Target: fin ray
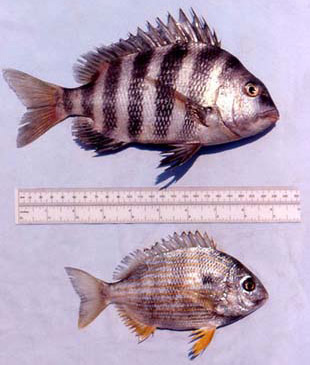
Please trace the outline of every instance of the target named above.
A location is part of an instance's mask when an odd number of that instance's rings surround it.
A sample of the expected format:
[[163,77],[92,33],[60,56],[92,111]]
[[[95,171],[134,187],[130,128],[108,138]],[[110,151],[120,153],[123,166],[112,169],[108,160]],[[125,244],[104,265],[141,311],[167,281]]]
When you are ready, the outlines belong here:
[[112,62],[118,58],[121,58],[134,53],[145,51],[159,47],[180,43],[196,43],[201,42],[211,46],[220,47],[220,44],[214,31],[213,34],[204,19],[199,19],[195,12],[191,9],[192,22],[189,20],[181,8],[179,14],[179,21],[176,21],[169,13],[166,25],[160,18],[156,19],[157,26],[155,27],[148,22],[146,32],[138,28],[136,35],[130,34],[127,40],[120,39],[120,41],[109,46],[100,47],[88,53],[83,55],[79,58],[77,63],[74,67],[74,73],[76,81],[83,84],[94,80],[99,73],[108,63]]
[[66,267],[65,269],[69,277],[73,287],[76,292],[79,296],[81,300],[79,314],[78,328],[84,328],[89,324],[106,308],[109,303],[109,284],[97,279],[84,271],[77,269]]
[[124,306],[117,306],[117,310],[123,322],[128,328],[134,332],[139,339],[139,343],[143,342],[144,341],[152,335],[153,335],[157,327],[153,326],[147,325],[133,318],[126,310]]
[[[166,88],[170,93],[174,95],[176,102],[176,107],[180,104],[186,107],[189,113],[191,120],[196,123],[203,125],[204,127],[208,127],[212,122],[212,116],[214,119],[214,115],[219,115],[218,110],[213,107],[203,107],[182,93],[168,86],[169,85],[162,84],[162,87]],[[153,79],[147,76],[145,79],[152,87],[157,87],[161,85],[160,81],[157,79]],[[212,109],[213,113],[209,113]]]
[[210,343],[211,342],[215,332],[216,328],[201,328],[193,332],[190,336],[192,338],[190,342],[195,342],[190,351],[188,355],[190,359],[191,360],[195,359],[198,356],[203,353],[203,352]]
[[82,148],[86,150],[93,150],[99,155],[101,154],[113,152],[125,146],[126,142],[116,140],[105,136],[100,132],[95,130],[92,125],[93,121],[91,119],[83,117],[76,117],[72,125],[72,133],[74,141]]
[[189,143],[185,144],[179,144],[171,145],[171,149],[167,151],[165,151],[160,154],[164,156],[159,165],[159,167],[167,167],[166,170],[168,170],[184,164],[188,161],[198,152],[201,147],[201,143]]
[[138,249],[134,251],[128,255],[124,257],[120,264],[115,269],[113,277],[116,280],[122,280],[137,270],[139,270],[143,267],[144,270],[147,270],[147,265],[145,264],[145,260],[150,257],[153,257],[160,254],[169,252],[181,249],[193,247],[199,247],[216,249],[215,242],[205,232],[203,236],[199,231],[194,232],[196,233],[188,232],[189,233],[184,232],[180,235],[175,232],[173,236],[169,236],[166,240],[164,239],[160,242],[158,242],[150,248],[145,248],[144,250]]
[[4,69],[3,74],[4,78],[10,87],[16,94],[21,101],[28,109],[21,119],[21,126],[18,131],[17,143],[17,147],[22,147],[32,142],[38,138],[48,130],[63,120],[68,116],[63,113],[59,113],[57,109],[57,101],[62,93],[62,87],[49,83],[43,81],[18,70],[10,69]]

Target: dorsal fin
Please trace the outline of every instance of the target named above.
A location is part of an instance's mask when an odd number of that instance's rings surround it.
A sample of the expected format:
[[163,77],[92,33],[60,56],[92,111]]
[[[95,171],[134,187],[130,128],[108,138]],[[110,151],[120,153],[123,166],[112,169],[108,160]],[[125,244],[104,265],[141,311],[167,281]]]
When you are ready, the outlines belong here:
[[147,248],[143,250],[138,249],[126,256],[116,268],[112,279],[118,280],[122,280],[128,277],[132,273],[136,270],[138,270],[140,266],[144,264],[146,259],[154,256],[173,251],[180,249],[184,249],[188,248],[195,247],[209,248],[216,249],[215,242],[205,232],[203,236],[199,231],[194,232],[196,233],[188,232],[189,233],[183,232],[180,236],[176,233],[166,239],[164,239],[160,242],[158,242],[150,248]]
[[74,73],[76,81],[80,83],[87,83],[95,79],[101,69],[104,69],[105,65],[112,62],[118,58],[134,53],[151,50],[158,47],[170,45],[177,43],[203,43],[217,47],[221,46],[220,42],[217,37],[215,31],[211,31],[204,18],[199,18],[192,8],[191,11],[192,21],[189,20],[181,8],[179,14],[179,19],[177,22],[169,13],[166,25],[160,18],[156,19],[157,26],[155,27],[148,22],[146,32],[138,28],[136,35],[129,34],[129,36],[126,40],[120,39],[120,41],[109,46],[103,46],[83,55],[78,59],[78,63],[74,67]]

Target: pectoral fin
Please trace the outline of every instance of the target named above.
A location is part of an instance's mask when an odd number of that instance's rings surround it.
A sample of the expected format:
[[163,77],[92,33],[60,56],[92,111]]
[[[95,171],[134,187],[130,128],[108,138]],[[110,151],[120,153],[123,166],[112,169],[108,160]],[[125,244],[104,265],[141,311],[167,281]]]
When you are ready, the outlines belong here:
[[216,328],[212,327],[214,328],[201,328],[192,332],[193,333],[189,336],[192,337],[191,343],[195,341],[188,355],[191,361],[192,360],[194,359],[202,353],[209,344],[211,341],[214,335]]
[[[206,127],[210,126],[216,122],[218,117],[218,109],[214,107],[205,107],[200,105],[196,102],[187,96],[175,89],[171,86],[164,84],[163,87],[170,90],[172,95],[174,95],[176,102],[175,108],[179,105],[185,106],[192,122],[200,124]],[[155,87],[159,85],[159,81],[146,76],[145,80],[150,86]]]
[[135,332],[139,339],[139,343],[143,342],[145,340],[151,335],[153,335],[156,329],[156,327],[147,325],[133,318],[128,311],[125,310],[127,309],[121,306],[118,306],[117,309],[121,318],[126,326],[128,326],[132,332]]
[[213,296],[205,290],[201,292],[195,292],[191,293],[191,299],[196,303],[200,305],[209,311],[214,311],[215,305],[215,301]]
[[198,151],[201,147],[201,143],[188,143],[186,144],[179,144],[171,145],[171,149],[167,151],[165,151],[160,154],[164,156],[164,157],[161,161],[159,167],[163,167],[168,166],[167,169],[168,170],[175,167],[179,166],[185,163],[191,159]]

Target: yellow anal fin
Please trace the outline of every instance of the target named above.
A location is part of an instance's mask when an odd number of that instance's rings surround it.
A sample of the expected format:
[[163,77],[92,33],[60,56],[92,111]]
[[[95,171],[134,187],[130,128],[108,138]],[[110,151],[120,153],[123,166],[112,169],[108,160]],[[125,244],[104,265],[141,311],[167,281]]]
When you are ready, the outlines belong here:
[[139,338],[139,342],[142,342],[148,338],[149,336],[153,335],[156,329],[156,327],[152,326],[143,325],[143,327],[140,327],[139,330],[137,328],[136,331],[138,334]]
[[192,347],[191,350],[188,355],[191,361],[192,360],[194,359],[202,353],[209,344],[211,341],[214,335],[216,328],[201,328],[197,330],[192,332],[191,336],[192,338],[191,342],[192,342],[196,341]]
[[130,328],[132,332],[135,332],[139,339],[139,343],[143,342],[145,340],[150,336],[154,334],[156,327],[154,326],[147,325],[133,318],[124,308],[120,307],[117,307],[120,316],[124,323],[124,324]]

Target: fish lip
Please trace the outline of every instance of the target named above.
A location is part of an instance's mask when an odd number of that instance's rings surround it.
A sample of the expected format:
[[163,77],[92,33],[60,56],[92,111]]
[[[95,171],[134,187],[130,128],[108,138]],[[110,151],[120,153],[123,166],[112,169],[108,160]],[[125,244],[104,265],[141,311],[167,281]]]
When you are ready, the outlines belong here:
[[272,123],[276,123],[279,119],[280,115],[277,109],[275,107],[264,112],[258,114],[258,118],[267,120]]
[[257,300],[257,301],[254,303],[260,307],[264,305],[267,301],[269,297],[268,293],[266,292],[264,297]]

